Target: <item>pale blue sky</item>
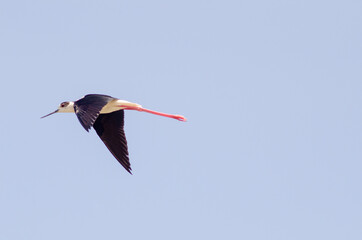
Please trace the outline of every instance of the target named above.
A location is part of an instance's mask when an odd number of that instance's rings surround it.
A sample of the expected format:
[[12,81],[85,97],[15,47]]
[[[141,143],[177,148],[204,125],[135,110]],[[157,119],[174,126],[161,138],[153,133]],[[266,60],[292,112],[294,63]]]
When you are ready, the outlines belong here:
[[[362,107],[362,71],[362,1],[356,1],[156,1],[20,1],[0,2],[0,71],[2,112],[0,146],[0,239],[14,240],[25,239],[245,239],[251,240],[362,239]],[[88,93],[100,93],[139,103],[148,108],[186,116],[189,121],[185,123],[144,113],[126,111],[126,132],[134,175],[129,175],[108,151],[93,130],[89,134],[82,128],[74,114],[58,114],[45,119],[39,118],[57,108],[59,102],[78,99]]]

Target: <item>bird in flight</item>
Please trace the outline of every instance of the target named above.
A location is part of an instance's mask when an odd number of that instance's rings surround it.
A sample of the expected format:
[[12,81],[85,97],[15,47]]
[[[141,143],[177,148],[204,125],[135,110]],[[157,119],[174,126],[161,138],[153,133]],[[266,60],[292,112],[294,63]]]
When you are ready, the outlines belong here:
[[141,105],[112,97],[107,95],[93,94],[89,94],[76,101],[63,102],[59,105],[58,109],[53,112],[40,118],[43,118],[58,112],[68,113],[66,112],[75,113],[79,121],[87,132],[93,127],[98,135],[112,154],[125,169],[131,174],[131,167],[128,154],[127,140],[126,139],[124,129],[124,110],[135,110],[145,112],[176,119],[180,121],[186,121],[186,118],[180,115],[167,114],[143,108]]

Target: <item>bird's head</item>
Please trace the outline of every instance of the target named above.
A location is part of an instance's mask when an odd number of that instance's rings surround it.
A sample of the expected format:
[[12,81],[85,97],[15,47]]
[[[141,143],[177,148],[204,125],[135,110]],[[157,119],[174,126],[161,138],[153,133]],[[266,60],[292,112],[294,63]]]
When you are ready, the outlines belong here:
[[58,107],[57,112],[73,112],[74,114],[74,102],[62,102]]
[[40,118],[43,118],[51,115],[58,112],[74,112],[72,113],[76,112],[74,110],[74,102],[62,102],[58,107],[58,109],[53,112],[42,117]]

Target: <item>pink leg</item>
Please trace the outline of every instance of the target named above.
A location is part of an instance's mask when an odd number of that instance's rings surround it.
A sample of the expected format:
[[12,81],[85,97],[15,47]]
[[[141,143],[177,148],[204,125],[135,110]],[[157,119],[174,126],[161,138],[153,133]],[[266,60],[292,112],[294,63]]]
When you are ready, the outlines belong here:
[[145,112],[166,117],[173,118],[180,121],[186,121],[188,120],[184,117],[180,115],[176,115],[163,113],[147,109],[140,107],[133,107],[122,105],[119,107],[124,107],[125,110],[135,110]]

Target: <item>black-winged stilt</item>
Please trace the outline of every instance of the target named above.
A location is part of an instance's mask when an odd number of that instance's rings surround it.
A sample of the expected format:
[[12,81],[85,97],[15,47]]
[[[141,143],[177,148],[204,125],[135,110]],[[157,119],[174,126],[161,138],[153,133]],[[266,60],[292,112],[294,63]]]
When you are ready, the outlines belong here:
[[142,111],[162,116],[176,119],[180,121],[186,121],[186,118],[180,115],[169,114],[158,112],[143,108],[141,105],[122,100],[105,95],[95,94],[89,94],[74,102],[62,102],[59,106],[57,110],[40,118],[43,118],[58,112],[70,112],[76,114],[81,124],[87,132],[92,127],[93,127],[101,139],[113,155],[128,172],[132,174],[129,160],[127,143],[124,131],[124,110],[133,110]]

